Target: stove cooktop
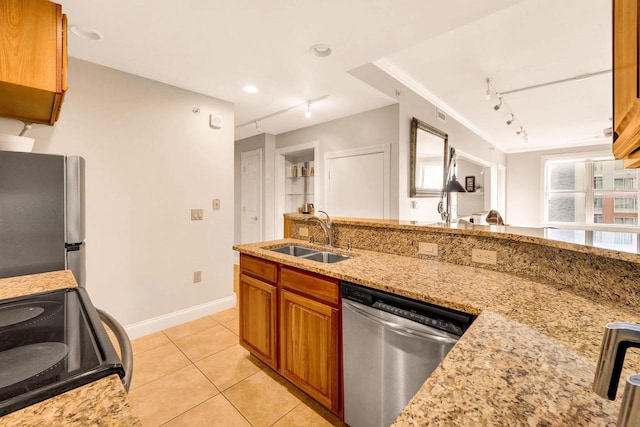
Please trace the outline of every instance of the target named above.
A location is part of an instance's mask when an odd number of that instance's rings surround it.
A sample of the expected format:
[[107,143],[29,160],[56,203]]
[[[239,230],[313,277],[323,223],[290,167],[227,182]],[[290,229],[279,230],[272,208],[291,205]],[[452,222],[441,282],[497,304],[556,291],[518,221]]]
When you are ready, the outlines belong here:
[[124,369],[85,290],[81,288],[69,288],[0,301],[0,416],[6,414],[115,373],[124,378]]

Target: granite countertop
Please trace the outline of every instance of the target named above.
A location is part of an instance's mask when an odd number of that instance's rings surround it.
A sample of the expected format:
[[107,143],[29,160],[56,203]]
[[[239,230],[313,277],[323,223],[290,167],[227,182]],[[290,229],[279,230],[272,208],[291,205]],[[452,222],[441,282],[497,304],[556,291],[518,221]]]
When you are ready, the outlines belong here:
[[[560,240],[560,237],[548,237],[545,228],[522,227],[499,225],[483,225],[460,222],[448,224],[442,223],[437,224],[415,221],[388,219],[338,218],[332,218],[332,223],[345,225],[383,228],[387,230],[424,230],[436,233],[443,233],[463,235],[468,235],[543,245],[556,248],[591,254],[607,258],[626,261],[640,264],[640,258],[637,253],[627,252]],[[293,214],[285,214],[285,218],[293,220],[302,220],[312,215]],[[619,229],[612,228],[611,232]],[[640,239],[640,230],[638,235]]]
[[[118,375],[112,375],[81,387],[76,388],[46,400],[21,409],[6,415],[0,418],[0,425],[9,427],[29,425],[47,426],[52,425],[58,425],[84,427],[89,425],[112,426],[141,426],[140,422],[129,405],[126,392]],[[0,300],[36,293],[78,286],[70,270],[0,279]]]
[[478,315],[476,320],[395,421],[395,426],[456,425],[503,425],[576,426],[615,425],[625,377],[640,370],[640,352],[629,351],[616,401],[612,402],[598,396],[591,389],[605,324],[612,321],[640,322],[640,314],[632,308],[600,301],[596,295],[578,294],[569,287],[556,288],[507,274],[479,268],[355,249],[351,253],[352,259],[333,264],[325,264],[272,252],[267,249],[288,244],[312,246],[300,240],[285,239],[235,246],[239,252],[314,272]]

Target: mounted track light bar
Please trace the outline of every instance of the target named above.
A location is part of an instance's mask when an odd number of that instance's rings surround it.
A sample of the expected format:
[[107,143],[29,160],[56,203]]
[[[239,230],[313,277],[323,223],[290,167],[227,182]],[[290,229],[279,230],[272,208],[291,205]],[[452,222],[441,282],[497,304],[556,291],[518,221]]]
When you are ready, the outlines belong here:
[[607,70],[599,71],[597,72],[579,75],[573,77],[552,81],[529,86],[502,92],[501,91],[501,95],[506,95],[549,86],[563,83],[568,82],[585,80],[593,77],[613,72],[610,68]]
[[328,98],[330,95],[325,95],[320,97],[308,100],[304,102],[284,109],[261,117],[254,119],[235,126],[236,129],[242,127],[277,116],[283,114],[292,110],[300,107],[307,106],[310,115],[310,110],[311,104],[319,102]]

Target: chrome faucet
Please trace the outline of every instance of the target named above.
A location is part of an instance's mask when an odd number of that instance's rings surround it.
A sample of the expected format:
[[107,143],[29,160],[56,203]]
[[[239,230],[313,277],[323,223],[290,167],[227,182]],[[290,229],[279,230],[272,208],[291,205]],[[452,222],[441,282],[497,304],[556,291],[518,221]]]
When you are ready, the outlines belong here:
[[[635,347],[640,348],[640,324],[615,322],[606,325],[600,356],[596,369],[593,385],[593,389],[597,394],[610,400],[615,399],[626,351],[628,348]],[[640,373],[628,377],[624,391],[617,426],[622,427],[640,427]]]
[[318,212],[326,215],[327,219],[324,223],[320,218],[314,216],[305,218],[302,220],[309,221],[314,221],[319,223],[324,233],[325,241],[325,246],[333,246],[332,243],[331,228],[332,224],[331,220],[329,216],[325,211],[319,210]]

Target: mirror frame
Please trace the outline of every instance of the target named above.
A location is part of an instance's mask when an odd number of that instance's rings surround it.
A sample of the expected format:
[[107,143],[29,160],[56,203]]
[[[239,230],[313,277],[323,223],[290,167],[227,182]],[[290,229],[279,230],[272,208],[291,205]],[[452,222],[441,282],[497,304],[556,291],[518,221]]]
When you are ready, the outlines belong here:
[[[410,144],[410,197],[441,197],[442,189],[446,186],[447,174],[448,148],[448,134],[447,134],[432,126],[414,117],[411,119]],[[415,176],[417,161],[417,135],[418,129],[425,131],[442,138],[444,142],[443,151],[443,181],[442,188],[436,191],[428,191],[424,189],[416,188],[416,176]]]

